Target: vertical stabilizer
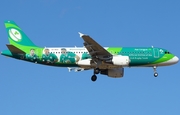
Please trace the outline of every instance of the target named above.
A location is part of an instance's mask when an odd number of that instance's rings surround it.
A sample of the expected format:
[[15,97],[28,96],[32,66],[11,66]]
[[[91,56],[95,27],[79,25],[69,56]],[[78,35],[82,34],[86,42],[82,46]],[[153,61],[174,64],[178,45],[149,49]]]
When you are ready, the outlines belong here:
[[8,33],[8,37],[10,44],[16,46],[16,47],[21,49],[21,47],[25,46],[29,46],[36,47],[36,46],[26,35],[18,25],[13,21],[5,21],[5,25],[7,33]]

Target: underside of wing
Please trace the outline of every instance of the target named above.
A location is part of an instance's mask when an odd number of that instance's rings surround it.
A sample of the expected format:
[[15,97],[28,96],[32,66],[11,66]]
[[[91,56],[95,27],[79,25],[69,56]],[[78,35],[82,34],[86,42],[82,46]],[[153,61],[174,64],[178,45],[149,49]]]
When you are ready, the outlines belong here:
[[112,59],[112,54],[111,54],[105,49],[94,40],[89,36],[87,35],[85,35],[81,33],[79,33],[80,35],[80,37],[82,37],[84,41],[84,45],[85,47],[88,51],[92,58],[92,60],[97,61],[107,61]]
[[81,37],[82,37],[84,41],[84,45],[85,47],[88,51],[91,56],[91,59],[82,60],[78,62],[78,65],[84,68],[91,67],[91,68],[108,69],[117,68],[121,68],[125,66],[128,66],[130,61],[129,57],[127,56],[117,55],[113,55],[100,45],[88,35],[87,35],[80,33],[79,32],[80,36]]

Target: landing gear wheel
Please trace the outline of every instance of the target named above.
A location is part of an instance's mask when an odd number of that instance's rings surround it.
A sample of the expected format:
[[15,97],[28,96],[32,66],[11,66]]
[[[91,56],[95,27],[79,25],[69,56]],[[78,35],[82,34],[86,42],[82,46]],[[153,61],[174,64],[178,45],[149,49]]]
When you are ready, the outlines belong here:
[[95,68],[97,69],[94,69],[94,74],[99,74],[100,73],[100,69],[99,68]]
[[158,73],[156,71],[154,74],[154,77],[157,77],[158,75]]
[[154,77],[157,77],[158,76],[157,69],[156,71],[157,67],[155,66],[153,67],[154,71]]
[[97,76],[95,75],[94,74],[91,78],[91,79],[93,82],[97,80]]

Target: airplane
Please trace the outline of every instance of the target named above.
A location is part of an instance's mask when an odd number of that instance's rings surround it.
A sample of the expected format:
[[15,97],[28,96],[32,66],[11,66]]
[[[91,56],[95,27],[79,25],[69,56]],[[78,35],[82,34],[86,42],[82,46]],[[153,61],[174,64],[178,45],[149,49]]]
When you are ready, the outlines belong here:
[[157,77],[158,75],[157,71],[157,67],[166,66],[172,65],[178,63],[179,59],[178,57],[171,53],[167,50],[163,48],[153,47],[103,47],[99,44],[92,38],[89,35],[83,34],[79,32],[80,37],[84,40],[83,47],[40,47],[36,45],[31,41],[17,24],[13,21],[5,21],[5,25],[8,36],[9,44],[6,45],[8,49],[1,52],[2,55],[13,58],[39,64],[58,67],[67,67],[71,72],[72,70],[76,71],[93,70],[93,74],[91,78],[92,82],[97,80],[97,74],[106,75],[113,78],[122,78],[124,75],[124,67],[152,67],[154,71],[154,76]]

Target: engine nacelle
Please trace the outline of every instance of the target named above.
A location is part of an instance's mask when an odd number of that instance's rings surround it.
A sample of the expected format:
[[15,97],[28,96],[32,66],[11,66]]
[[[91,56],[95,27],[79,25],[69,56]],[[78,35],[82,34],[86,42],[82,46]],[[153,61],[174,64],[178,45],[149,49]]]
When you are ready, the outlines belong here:
[[81,60],[76,63],[80,66],[90,66],[91,64],[91,59],[83,59],[85,60]]
[[112,61],[114,65],[124,66],[128,66],[130,62],[129,56],[126,56],[117,55],[113,56],[113,57]]
[[124,68],[119,68],[117,69],[109,69],[101,70],[101,74],[106,75],[113,78],[120,78],[124,76]]

